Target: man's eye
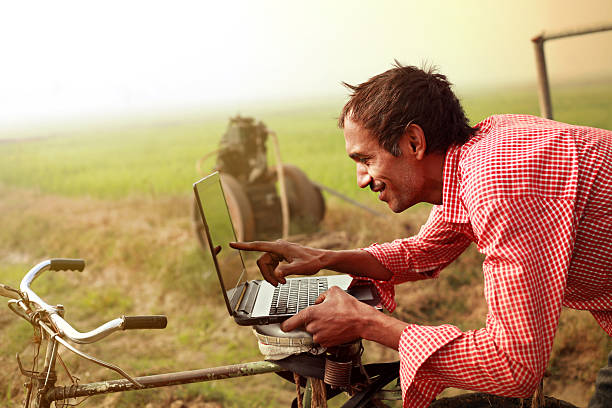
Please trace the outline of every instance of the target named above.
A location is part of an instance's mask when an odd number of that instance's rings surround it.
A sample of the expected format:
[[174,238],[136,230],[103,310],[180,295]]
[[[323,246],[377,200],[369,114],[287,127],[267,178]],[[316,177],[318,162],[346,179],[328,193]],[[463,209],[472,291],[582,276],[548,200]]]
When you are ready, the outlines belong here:
[[369,158],[360,158],[359,161],[362,164],[367,165],[369,162]]

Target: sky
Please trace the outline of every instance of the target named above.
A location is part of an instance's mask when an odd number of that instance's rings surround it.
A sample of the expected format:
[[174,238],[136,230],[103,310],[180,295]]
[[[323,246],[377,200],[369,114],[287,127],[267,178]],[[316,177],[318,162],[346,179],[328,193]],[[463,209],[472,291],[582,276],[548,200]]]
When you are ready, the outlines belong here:
[[[371,1],[278,1],[274,0],[228,1],[55,1],[3,1],[0,5],[0,48],[2,59],[0,74],[0,125],[20,123],[38,124],[47,120],[108,116],[165,109],[226,106],[244,102],[303,100],[346,95],[340,81],[356,84],[390,68],[395,59],[406,65],[434,64],[460,89],[477,89],[535,83],[536,78],[532,37],[540,33],[612,23],[612,0],[556,1],[551,0]],[[547,61],[552,82],[581,81],[593,78],[612,80],[612,31],[546,43]]]

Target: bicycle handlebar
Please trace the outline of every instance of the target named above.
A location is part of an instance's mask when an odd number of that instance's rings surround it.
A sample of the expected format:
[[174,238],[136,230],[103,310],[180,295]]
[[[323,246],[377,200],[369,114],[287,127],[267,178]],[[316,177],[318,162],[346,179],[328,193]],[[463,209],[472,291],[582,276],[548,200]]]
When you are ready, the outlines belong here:
[[20,291],[26,296],[29,301],[34,303],[44,310],[49,313],[57,313],[59,309],[46,303],[30,288],[31,283],[47,269],[57,270],[61,270],[60,267],[68,265],[72,265],[80,261],[84,267],[84,260],[53,259],[49,259],[41,262],[32,268],[23,278],[20,285]]
[[83,271],[85,265],[85,261],[80,259],[68,259],[59,258],[48,260],[41,262],[32,268],[21,281],[20,290],[26,299],[30,302],[35,304],[47,313],[51,320],[61,333],[74,342],[81,344],[93,343],[101,339],[118,330],[137,329],[160,329],[165,328],[167,324],[167,320],[166,316],[123,316],[105,323],[97,328],[88,332],[83,333],[76,330],[59,314],[64,312],[56,306],[51,306],[40,298],[30,287],[31,283],[47,269],[58,271],[63,270],[72,270]]
[[54,258],[50,260],[50,264],[49,269],[54,271],[69,270],[75,270],[81,272],[85,269],[85,261],[81,259]]
[[123,316],[124,322],[123,330],[142,329],[162,329],[166,328],[167,324],[167,317],[163,315],[153,315],[149,316]]

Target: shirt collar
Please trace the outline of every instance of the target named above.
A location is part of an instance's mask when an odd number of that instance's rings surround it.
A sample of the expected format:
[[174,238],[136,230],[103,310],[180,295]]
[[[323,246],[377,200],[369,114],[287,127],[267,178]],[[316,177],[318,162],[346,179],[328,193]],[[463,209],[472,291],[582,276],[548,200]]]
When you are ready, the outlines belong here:
[[445,158],[443,173],[443,194],[442,201],[443,219],[448,222],[453,223],[466,223],[470,221],[465,207],[462,202],[460,195],[460,182],[459,165],[461,149],[461,145],[453,145],[448,148]]

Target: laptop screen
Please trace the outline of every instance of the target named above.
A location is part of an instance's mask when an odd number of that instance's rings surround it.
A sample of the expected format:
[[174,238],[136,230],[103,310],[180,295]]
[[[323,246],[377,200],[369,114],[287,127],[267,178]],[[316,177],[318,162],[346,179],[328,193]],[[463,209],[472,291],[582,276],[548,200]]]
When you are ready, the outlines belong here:
[[234,289],[246,282],[246,273],[244,263],[240,251],[234,249],[229,246],[229,242],[236,241],[236,237],[222,188],[219,173],[215,172],[194,184],[194,189],[205,228],[211,252],[207,258],[211,270],[216,269],[223,288],[230,313],[237,300],[232,298],[243,291]]

